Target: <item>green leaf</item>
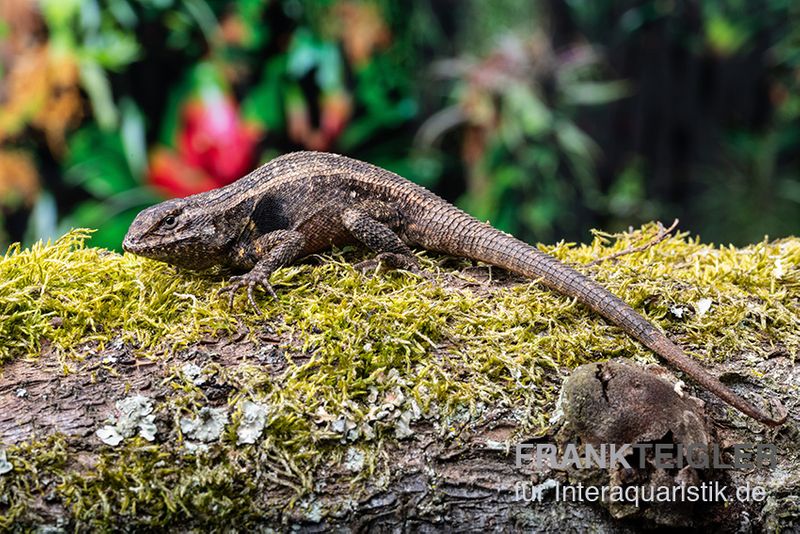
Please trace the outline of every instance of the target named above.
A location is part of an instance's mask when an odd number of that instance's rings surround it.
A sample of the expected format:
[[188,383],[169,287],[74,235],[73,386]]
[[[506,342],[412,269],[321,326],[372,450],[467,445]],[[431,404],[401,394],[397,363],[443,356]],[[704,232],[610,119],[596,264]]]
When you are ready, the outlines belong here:
[[113,195],[133,188],[138,185],[132,174],[125,154],[122,139],[118,134],[103,132],[95,126],[90,125],[79,130],[70,137],[68,143],[69,153],[65,175],[65,180],[72,185],[82,187],[97,198],[106,199]]
[[60,28],[64,28],[68,26],[81,8],[81,0],[40,0],[39,4],[43,15],[47,24],[51,29]]
[[332,43],[322,43],[317,50],[317,67],[316,80],[319,87],[323,92],[341,88],[343,84],[343,62],[338,47]]
[[260,81],[247,95],[242,102],[242,112],[245,119],[259,123],[271,131],[282,130],[284,125],[283,87],[286,65],[285,56],[281,55],[271,61],[266,67]]
[[79,15],[80,26],[84,34],[93,34],[100,29],[103,16],[102,12],[97,0],[87,0],[82,2]]
[[212,42],[218,26],[218,22],[214,12],[206,1],[202,0],[183,0],[183,7],[195,21],[203,34],[207,42]]
[[515,166],[502,166],[492,175],[492,188],[499,192],[501,192],[515,188],[523,183],[526,177],[520,168]]
[[368,160],[379,166],[424,186],[431,187],[435,185],[442,172],[442,160],[432,153],[425,153],[421,152],[409,154],[405,152],[391,153],[382,145],[381,150],[376,150],[374,156],[370,154]]
[[268,40],[271,34],[271,28],[263,22],[263,13],[266,8],[266,3],[261,0],[240,0],[237,4],[237,8],[242,21],[247,26],[247,38],[243,46],[248,49],[256,49],[264,45]]
[[337,45],[332,42],[320,40],[306,28],[300,28],[294,32],[291,44],[287,53],[287,72],[295,79],[301,78],[316,68],[315,81],[320,89],[327,91],[341,88],[343,84],[343,61]]
[[165,10],[172,7],[174,3],[174,0],[140,0],[141,3],[151,6],[156,9],[161,10]]
[[31,244],[38,240],[43,240],[54,239],[60,235],[57,230],[57,209],[54,197],[49,191],[45,190],[39,194],[35,205],[29,217],[28,222],[23,241],[27,244]]
[[566,120],[559,120],[555,126],[555,134],[561,149],[567,153],[589,162],[593,160],[599,149],[593,140],[586,134],[571,122]]
[[99,64],[91,61],[81,61],[80,66],[80,76],[83,88],[86,90],[96,119],[101,128],[105,130],[111,130],[117,127],[118,120],[118,111],[114,103],[110,85],[106,74],[102,69]]
[[508,88],[504,96],[504,120],[516,122],[527,135],[535,137],[550,129],[552,118],[552,114],[548,108],[529,86],[521,84],[514,84]]
[[624,81],[588,82],[572,82],[561,87],[563,103],[575,105],[595,105],[608,103],[630,95],[631,91],[629,84]]
[[629,162],[609,188],[608,197],[608,210],[617,217],[627,217],[636,212],[646,201],[646,187],[644,173],[644,163],[640,158],[635,158]]
[[121,102],[121,117],[120,134],[123,148],[123,152],[129,167],[131,175],[139,181],[144,175],[147,164],[147,149],[146,145],[144,117],[135,102],[131,99],[126,97]]
[[721,55],[732,55],[743,46],[749,37],[749,31],[744,27],[730,20],[721,14],[717,13],[710,16],[706,21],[705,28],[706,38],[711,48]]
[[534,144],[522,154],[523,163],[536,169],[540,179],[551,180],[558,179],[557,175],[559,164],[559,155],[557,149],[550,144]]
[[287,70],[290,75],[295,78],[300,78],[304,76],[314,68],[317,64],[317,44],[315,38],[307,28],[300,28],[294,32],[287,54]]
[[97,228],[106,218],[106,207],[100,202],[96,200],[88,200],[79,204],[71,214],[61,222],[66,228],[73,227],[90,227]]
[[166,146],[174,147],[180,120],[181,105],[191,92],[193,87],[190,76],[180,82],[172,86],[167,97],[167,101],[162,115],[161,124],[161,129],[159,133],[159,142]]
[[362,116],[350,123],[339,139],[337,144],[340,149],[348,151],[368,141],[379,129],[395,127],[413,118],[417,112],[417,103],[412,99],[403,99],[379,113]]
[[59,228],[59,233],[65,233],[69,228],[78,227],[89,227],[98,229],[92,239],[92,245],[121,251],[121,242],[133,219],[139,211],[162,200],[151,189],[141,187],[136,188],[122,192],[102,202],[91,200],[79,204],[77,208],[63,220]]
[[79,55],[85,62],[92,63],[109,70],[119,70],[137,59],[142,51],[134,35],[114,30],[107,30],[102,33],[87,39],[79,51]]
[[139,20],[135,12],[130,5],[127,0],[108,0],[108,11],[121,26],[128,28],[133,28]]
[[533,227],[536,232],[540,233],[549,232],[554,222],[558,216],[562,207],[553,197],[548,198],[543,198],[526,205],[526,209],[523,213],[525,218]]

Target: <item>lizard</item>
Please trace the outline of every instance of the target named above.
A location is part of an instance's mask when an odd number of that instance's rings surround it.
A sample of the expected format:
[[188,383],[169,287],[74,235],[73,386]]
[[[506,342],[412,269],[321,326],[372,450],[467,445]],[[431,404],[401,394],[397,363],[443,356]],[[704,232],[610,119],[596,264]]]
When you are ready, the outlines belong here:
[[274,298],[278,298],[270,283],[271,273],[301,258],[334,247],[360,243],[377,254],[370,262],[391,269],[419,270],[418,261],[411,248],[415,247],[483,262],[536,281],[587,306],[730,405],[767,426],[782,425],[788,414],[773,418],[729,389],[633,308],[592,279],[546,253],[475,218],[421,186],[381,167],[334,153],[302,151],[285,154],[266,163],[231,184],[191,196],[167,200],[141,211],[134,219],[121,245],[125,251],[188,269],[202,270],[216,265],[245,273],[233,276],[219,293],[229,292],[231,307],[236,293],[245,288],[249,303],[260,313],[253,290],[260,287]]

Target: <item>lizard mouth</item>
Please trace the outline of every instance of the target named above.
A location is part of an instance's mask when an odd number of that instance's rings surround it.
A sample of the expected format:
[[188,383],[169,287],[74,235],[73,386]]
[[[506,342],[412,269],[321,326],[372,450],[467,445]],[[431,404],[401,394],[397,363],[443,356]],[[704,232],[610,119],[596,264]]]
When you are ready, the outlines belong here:
[[137,254],[142,252],[143,248],[140,243],[135,240],[131,235],[126,235],[122,243],[122,247],[124,251],[132,253]]

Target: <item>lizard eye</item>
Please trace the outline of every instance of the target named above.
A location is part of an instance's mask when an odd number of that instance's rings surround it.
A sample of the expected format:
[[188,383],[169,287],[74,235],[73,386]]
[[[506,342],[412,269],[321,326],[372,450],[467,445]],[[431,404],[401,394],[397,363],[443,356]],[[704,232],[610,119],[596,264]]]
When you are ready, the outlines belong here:
[[174,228],[177,223],[177,220],[175,216],[171,215],[169,215],[163,219],[162,226],[163,228],[168,229]]

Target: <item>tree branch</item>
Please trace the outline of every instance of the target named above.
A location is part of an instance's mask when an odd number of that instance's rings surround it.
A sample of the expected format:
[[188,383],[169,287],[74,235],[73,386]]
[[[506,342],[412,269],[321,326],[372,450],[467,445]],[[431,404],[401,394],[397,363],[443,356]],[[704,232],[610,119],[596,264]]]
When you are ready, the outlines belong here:
[[597,259],[585,264],[585,266],[591,266],[596,265],[604,261],[615,259],[625,255],[644,251],[666,239],[678,225],[679,219],[676,218],[668,228],[664,229],[660,222],[659,225],[662,229],[653,239],[642,245],[635,247],[629,247],[605,257]]

